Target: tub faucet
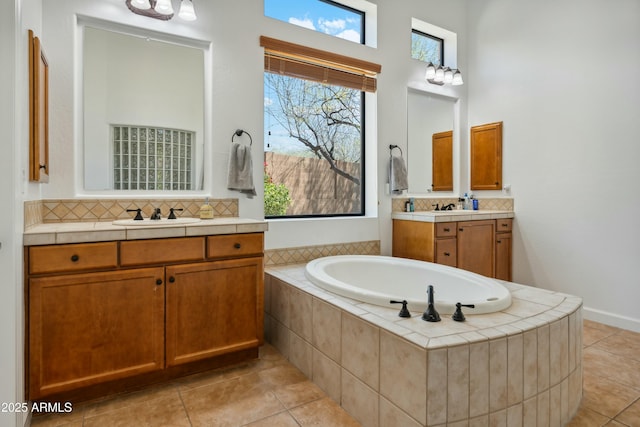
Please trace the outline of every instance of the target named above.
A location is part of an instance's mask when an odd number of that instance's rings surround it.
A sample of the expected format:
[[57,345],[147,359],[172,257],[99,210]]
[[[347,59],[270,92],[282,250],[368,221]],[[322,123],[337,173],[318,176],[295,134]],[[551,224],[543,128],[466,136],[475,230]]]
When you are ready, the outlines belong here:
[[430,322],[437,322],[441,321],[440,315],[436,310],[434,306],[434,289],[432,285],[429,285],[427,290],[428,298],[428,307],[424,312],[421,319]]
[[150,220],[160,220],[161,218],[161,209],[159,208],[155,208],[152,215],[150,216]]

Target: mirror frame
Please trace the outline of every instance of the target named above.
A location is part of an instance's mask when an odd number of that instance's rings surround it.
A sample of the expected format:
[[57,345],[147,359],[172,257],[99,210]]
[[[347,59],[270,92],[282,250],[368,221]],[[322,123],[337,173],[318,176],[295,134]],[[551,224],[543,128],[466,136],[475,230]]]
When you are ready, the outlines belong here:
[[[115,196],[123,198],[147,197],[151,195],[164,197],[199,196],[212,194],[212,127],[212,89],[213,85],[212,72],[212,42],[147,29],[84,16],[78,16],[75,28],[74,77],[74,153],[75,170],[74,184],[76,196]],[[197,190],[182,190],[178,191],[166,190],[86,190],[84,180],[85,168],[84,159],[85,155],[84,138],[84,107],[83,94],[84,82],[83,73],[84,31],[85,27],[90,27],[137,37],[153,39],[162,42],[200,49],[203,51],[204,66],[203,99],[203,140],[202,157],[203,171],[202,175],[203,187]]]
[[406,116],[407,122],[407,146],[406,150],[407,162],[407,173],[412,174],[408,164],[408,160],[411,155],[409,144],[409,135],[408,128],[409,124],[408,101],[408,97],[410,92],[441,98],[452,102],[453,114],[453,122],[452,126],[453,134],[453,154],[452,152],[453,187],[452,191],[439,191],[435,192],[430,189],[423,192],[413,191],[410,187],[404,197],[423,197],[427,196],[434,197],[456,197],[460,193],[461,167],[461,138],[460,115],[461,102],[459,97],[429,91],[420,86],[409,85],[407,88],[407,112]]

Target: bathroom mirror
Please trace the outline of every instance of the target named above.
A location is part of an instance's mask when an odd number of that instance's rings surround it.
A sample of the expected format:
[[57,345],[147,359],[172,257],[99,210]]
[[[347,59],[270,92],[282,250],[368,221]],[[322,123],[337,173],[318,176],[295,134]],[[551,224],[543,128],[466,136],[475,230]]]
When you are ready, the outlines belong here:
[[[454,131],[455,114],[455,100],[453,99],[413,89],[408,89],[407,104],[407,133],[408,137],[407,146],[408,193],[417,195],[429,193],[433,191],[453,191],[454,173],[454,161],[457,157]],[[443,135],[448,135],[448,139],[444,146],[452,148],[443,150]],[[435,176],[437,181],[433,182]]]
[[91,191],[176,191],[202,190],[204,172],[205,110],[205,51],[197,45],[192,46],[171,40],[160,40],[140,34],[131,34],[83,25],[82,66],[82,102],[84,189]]

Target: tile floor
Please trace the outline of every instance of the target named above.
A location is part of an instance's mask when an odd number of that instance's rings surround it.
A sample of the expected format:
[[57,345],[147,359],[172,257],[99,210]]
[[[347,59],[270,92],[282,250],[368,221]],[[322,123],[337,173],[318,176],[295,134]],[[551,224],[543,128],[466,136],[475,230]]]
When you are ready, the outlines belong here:
[[[165,385],[100,401],[76,405],[70,414],[33,417],[31,426],[67,426],[71,427],[90,426],[251,426],[255,427],[292,426],[359,426],[356,422],[299,371],[287,362],[273,347],[266,345],[261,350],[260,360],[254,362],[181,379]],[[640,427],[640,334],[585,320],[584,327],[584,395],[580,411],[568,426],[573,427],[619,426]]]

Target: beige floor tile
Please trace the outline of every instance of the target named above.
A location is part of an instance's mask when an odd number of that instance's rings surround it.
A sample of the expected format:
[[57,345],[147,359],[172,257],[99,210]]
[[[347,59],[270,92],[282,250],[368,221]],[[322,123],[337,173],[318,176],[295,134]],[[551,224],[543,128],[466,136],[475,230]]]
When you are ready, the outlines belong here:
[[620,422],[626,425],[634,427],[636,426],[640,426],[640,398],[634,402],[634,403],[624,410],[621,414],[616,417],[615,416],[615,420]]
[[322,399],[296,408],[290,411],[291,415],[295,418],[299,425],[303,427],[308,426],[337,427],[357,427],[361,425],[351,417],[334,401],[327,397]]
[[278,414],[262,419],[246,425],[246,427],[299,427],[299,424],[295,420],[288,412],[283,412]]
[[316,385],[312,382],[307,380],[307,381],[300,382],[276,388],[274,392],[276,396],[287,409],[302,405],[326,397],[323,391]]
[[[640,397],[640,390],[625,386],[604,376],[588,371],[584,373],[582,406],[606,416],[610,418],[614,417]],[[605,372],[601,375],[607,375]]]
[[609,418],[593,411],[587,408],[581,407],[576,415],[569,423],[566,427],[600,427],[609,421]]
[[640,389],[640,361],[632,360],[592,346],[585,349],[583,353],[583,364],[585,371],[607,376],[611,380],[620,382],[621,384]]
[[609,336],[601,340],[594,344],[594,348],[599,348],[614,354],[637,361],[640,361],[640,334],[627,331],[624,331],[617,334]]
[[115,409],[92,416],[85,416],[83,427],[126,427],[134,425],[142,427],[145,426],[154,427],[156,426],[189,427],[190,423],[178,394],[174,396],[165,396],[155,399],[145,401]]

